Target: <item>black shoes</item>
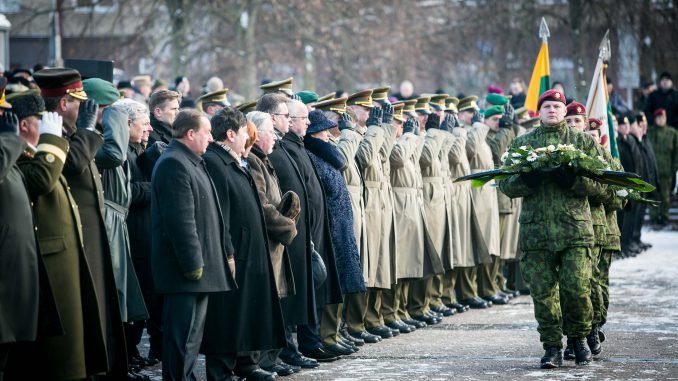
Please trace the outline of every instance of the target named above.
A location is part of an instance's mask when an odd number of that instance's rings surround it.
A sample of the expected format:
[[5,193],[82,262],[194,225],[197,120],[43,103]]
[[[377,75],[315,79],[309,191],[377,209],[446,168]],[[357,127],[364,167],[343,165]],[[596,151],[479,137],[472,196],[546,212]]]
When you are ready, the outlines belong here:
[[362,339],[351,336],[346,329],[347,328],[341,328],[339,332],[341,337],[344,339],[349,341],[352,345],[357,346],[363,346],[366,342]]
[[562,349],[557,347],[550,347],[546,349],[546,350],[544,355],[541,360],[541,369],[553,369],[562,366],[563,356]]
[[567,346],[564,352],[564,359],[570,361],[575,360],[574,349],[574,339],[567,338]]
[[350,334],[353,338],[360,339],[364,341],[365,343],[369,343],[372,344],[380,342],[382,340],[381,336],[371,334],[366,331],[360,331],[362,332],[350,333]]
[[487,302],[483,300],[478,297],[474,297],[474,298],[462,300],[459,302],[462,304],[467,305],[472,309],[484,309],[489,307],[490,306]]
[[521,292],[517,290],[507,289],[509,288],[501,290],[501,292],[502,292],[509,295],[513,297],[517,297],[521,295]]
[[606,340],[606,336],[603,330],[602,329],[602,325],[599,325],[598,327],[598,331],[599,339],[600,343],[602,343]]
[[331,362],[336,360],[340,357],[335,354],[326,351],[322,348],[317,348],[307,352],[303,352],[304,356],[309,358],[314,359],[318,362]]
[[600,340],[599,333],[598,325],[594,324],[591,331],[586,338],[587,343],[592,355],[598,355],[602,352],[602,348]]
[[275,373],[269,372],[260,368],[258,368],[248,373],[244,376],[247,380],[256,381],[271,381],[276,379],[278,375]]
[[264,370],[271,373],[275,373],[279,376],[284,377],[289,376],[300,371],[302,369],[299,367],[295,367],[288,365],[284,363],[279,363],[267,368],[261,368]]
[[404,319],[403,322],[408,325],[412,326],[416,328],[424,328],[428,325],[423,321],[421,321],[414,319]]
[[440,319],[429,315],[410,315],[413,319],[418,321],[423,322],[427,325],[434,325],[440,323],[441,321]]
[[574,347],[575,363],[578,365],[588,365],[592,361],[592,357],[591,352],[588,347],[586,340],[586,338],[574,338]]
[[452,316],[456,314],[456,310],[454,309],[448,308],[447,306],[441,305],[442,306],[432,307],[431,306],[431,310],[446,317],[447,316]]
[[338,343],[337,344],[329,345],[324,345],[322,349],[326,352],[333,354],[337,357],[350,355],[354,353],[354,351]]
[[281,360],[288,365],[298,367],[304,369],[311,369],[316,368],[320,365],[316,360],[297,354],[287,357],[283,357],[281,354]]
[[457,313],[461,313],[466,312],[466,311],[471,308],[467,305],[464,305],[457,302],[452,303],[448,304],[447,303],[446,307],[456,310]]
[[503,305],[508,304],[509,300],[508,297],[503,297],[499,295],[490,295],[492,296],[483,297],[484,300],[492,303],[498,305]]
[[371,333],[370,334],[378,336],[384,339],[392,338],[394,335],[393,336],[393,331],[389,328],[385,326],[377,326],[379,327],[375,327],[367,328],[367,332]]
[[401,321],[397,320],[390,322],[386,322],[386,326],[393,330],[397,330],[401,333],[410,333],[417,328],[414,327],[409,325],[408,325]]

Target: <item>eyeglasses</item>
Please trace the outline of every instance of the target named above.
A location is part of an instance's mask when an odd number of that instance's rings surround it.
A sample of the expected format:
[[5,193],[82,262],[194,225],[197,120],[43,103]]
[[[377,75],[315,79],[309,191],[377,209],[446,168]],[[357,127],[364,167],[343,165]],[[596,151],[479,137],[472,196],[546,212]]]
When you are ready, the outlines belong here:
[[291,119],[308,119],[308,116],[290,116]]
[[272,115],[283,116],[288,119],[290,119],[290,117],[289,113],[285,114],[279,113],[269,113]]

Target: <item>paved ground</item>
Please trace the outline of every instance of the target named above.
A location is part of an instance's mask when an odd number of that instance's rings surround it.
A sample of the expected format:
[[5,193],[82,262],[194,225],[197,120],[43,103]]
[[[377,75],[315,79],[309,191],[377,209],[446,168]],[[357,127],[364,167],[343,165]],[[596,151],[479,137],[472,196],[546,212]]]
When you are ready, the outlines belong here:
[[[577,367],[570,361],[561,370],[541,371],[538,366],[542,351],[533,317],[531,297],[527,296],[514,299],[510,305],[493,307],[487,310],[474,310],[445,319],[441,324],[361,348],[359,352],[334,363],[324,364],[319,368],[294,375],[289,380],[447,380],[452,379],[479,380],[678,380],[678,232],[644,232],[643,239],[653,244],[653,248],[637,257],[614,262],[611,271],[611,306],[606,331],[608,340],[604,343],[604,351],[591,366]],[[159,369],[144,371],[160,381]],[[203,373],[204,363],[201,358],[200,366]]]

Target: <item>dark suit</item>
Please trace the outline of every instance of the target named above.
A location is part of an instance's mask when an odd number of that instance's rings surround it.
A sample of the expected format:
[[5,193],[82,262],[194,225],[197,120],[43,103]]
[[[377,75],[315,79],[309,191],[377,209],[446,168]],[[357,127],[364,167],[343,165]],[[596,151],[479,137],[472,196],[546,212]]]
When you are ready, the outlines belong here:
[[[203,332],[208,301],[208,293],[229,291],[235,288],[235,283],[227,267],[224,230],[216,192],[202,159],[178,140],[173,140],[155,165],[152,178],[151,210],[152,220],[152,244],[151,261],[154,284],[157,292],[164,294],[163,369],[163,379],[168,380],[196,379],[194,368]],[[183,275],[203,267],[202,277],[198,280],[190,280]]]

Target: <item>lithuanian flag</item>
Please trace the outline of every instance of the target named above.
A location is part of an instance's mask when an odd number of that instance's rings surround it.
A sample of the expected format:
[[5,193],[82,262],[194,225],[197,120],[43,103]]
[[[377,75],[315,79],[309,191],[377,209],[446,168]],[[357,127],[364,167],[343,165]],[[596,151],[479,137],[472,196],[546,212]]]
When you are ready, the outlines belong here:
[[539,53],[534,67],[529,85],[525,103],[525,107],[532,111],[538,111],[537,108],[538,99],[541,94],[550,88],[550,72],[548,46],[546,39],[543,39]]

